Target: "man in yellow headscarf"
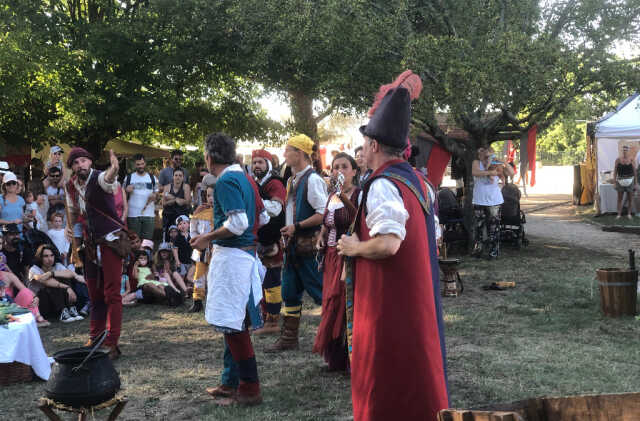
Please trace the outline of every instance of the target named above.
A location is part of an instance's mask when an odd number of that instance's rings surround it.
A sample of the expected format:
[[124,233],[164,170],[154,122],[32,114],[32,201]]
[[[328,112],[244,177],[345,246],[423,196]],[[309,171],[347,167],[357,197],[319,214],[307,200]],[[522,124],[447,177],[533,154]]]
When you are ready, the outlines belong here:
[[302,304],[302,297],[305,289],[317,304],[321,304],[322,294],[322,276],[318,269],[314,247],[321,226],[327,199],[327,187],[321,176],[315,173],[311,165],[311,159],[314,143],[308,136],[300,134],[290,138],[285,149],[285,163],[292,168],[292,175],[287,184],[287,192],[285,224],[281,231],[286,245],[282,278],[282,296],[284,303],[284,319],[280,337],[274,344],[266,349],[267,352],[276,352],[298,348],[298,333]]

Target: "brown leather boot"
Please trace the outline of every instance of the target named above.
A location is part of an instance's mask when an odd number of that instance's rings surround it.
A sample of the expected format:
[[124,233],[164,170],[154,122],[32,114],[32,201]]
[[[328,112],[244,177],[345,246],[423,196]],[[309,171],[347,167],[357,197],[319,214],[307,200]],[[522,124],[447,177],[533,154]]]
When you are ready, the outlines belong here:
[[299,317],[284,316],[283,323],[280,336],[275,343],[265,348],[265,352],[270,353],[281,352],[281,351],[297,349],[298,347],[298,338],[300,319]]
[[252,333],[256,335],[275,334],[280,332],[279,322],[280,316],[279,314],[271,314],[267,313],[266,315],[265,322],[263,327],[255,330]]

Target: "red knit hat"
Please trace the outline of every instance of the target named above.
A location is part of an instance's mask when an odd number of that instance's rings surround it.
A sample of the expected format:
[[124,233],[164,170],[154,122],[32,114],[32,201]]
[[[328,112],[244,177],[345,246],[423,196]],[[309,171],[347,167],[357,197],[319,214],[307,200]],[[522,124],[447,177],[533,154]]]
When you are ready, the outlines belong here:
[[254,150],[252,153],[252,159],[256,158],[254,157],[259,157],[264,159],[268,161],[270,161],[272,160],[272,156],[267,150],[261,149],[259,150]]
[[79,147],[73,147],[69,153],[66,164],[68,168],[71,168],[73,163],[75,159],[82,157],[85,157],[89,159],[94,160],[93,155],[83,148]]

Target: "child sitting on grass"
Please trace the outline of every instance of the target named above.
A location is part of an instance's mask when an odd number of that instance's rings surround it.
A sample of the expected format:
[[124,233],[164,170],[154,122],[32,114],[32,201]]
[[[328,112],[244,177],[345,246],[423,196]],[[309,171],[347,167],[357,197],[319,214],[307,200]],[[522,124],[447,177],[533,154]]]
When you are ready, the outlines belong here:
[[[166,282],[157,279],[151,270],[151,266],[146,250],[139,250],[135,252],[136,259],[132,272],[132,277],[137,280],[138,290],[124,294],[122,298],[124,306],[134,304],[138,301],[149,303],[162,301],[166,297],[165,288],[170,285]],[[127,284],[127,289],[130,287]]]

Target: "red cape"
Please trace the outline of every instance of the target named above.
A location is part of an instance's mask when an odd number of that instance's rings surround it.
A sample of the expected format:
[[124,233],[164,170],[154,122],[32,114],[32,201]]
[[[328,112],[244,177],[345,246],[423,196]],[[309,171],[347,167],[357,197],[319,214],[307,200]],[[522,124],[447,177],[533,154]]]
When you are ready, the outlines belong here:
[[[448,401],[431,273],[428,238],[425,214],[417,197],[403,182],[387,178],[398,187],[409,215],[410,226],[397,254],[382,260],[355,259],[352,346],[352,389],[354,421],[375,420],[436,420],[438,410],[448,407]],[[362,242],[371,239],[365,219],[365,206],[361,206],[356,225],[356,231]],[[372,180],[390,166],[402,161],[390,161],[370,175]],[[420,179],[423,195],[427,191],[424,182]]]

